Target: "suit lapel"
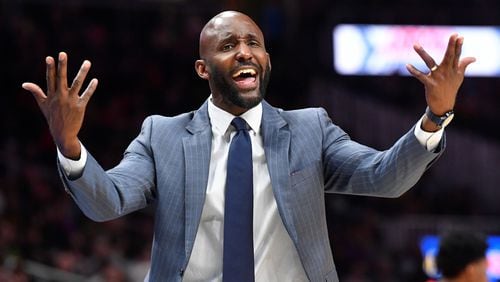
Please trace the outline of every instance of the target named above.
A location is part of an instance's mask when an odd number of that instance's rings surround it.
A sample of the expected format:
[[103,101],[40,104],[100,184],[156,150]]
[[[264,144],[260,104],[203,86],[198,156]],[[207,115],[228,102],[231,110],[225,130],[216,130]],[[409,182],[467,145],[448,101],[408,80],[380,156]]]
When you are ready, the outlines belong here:
[[[212,134],[208,114],[208,105],[206,101],[194,114],[193,119],[185,128],[193,135],[183,138],[183,145],[185,161],[185,177],[186,181],[185,198],[185,243],[186,265],[191,254],[205,199],[209,170]],[[288,232],[295,244],[298,242],[296,230],[293,221],[292,213],[285,198],[286,190],[290,188],[290,173],[288,156],[290,147],[290,133],[287,126],[287,122],[278,114],[279,110],[271,106],[263,100],[262,135],[268,168],[270,175],[273,191],[282,220]]]
[[289,150],[290,148],[290,134],[287,123],[278,113],[279,110],[270,106],[267,102],[263,101],[262,134],[263,141],[267,164],[270,175],[273,191],[281,217],[286,228],[293,241],[297,243],[297,237],[296,228],[292,227],[294,226],[292,214],[288,207],[287,201],[285,200],[286,190],[290,188]]
[[185,245],[186,263],[190,256],[193,246],[203,207],[205,199],[208,178],[210,159],[212,133],[208,116],[207,103],[206,101],[194,115],[192,120],[185,128],[193,135],[183,138],[183,145],[185,161],[185,220]]

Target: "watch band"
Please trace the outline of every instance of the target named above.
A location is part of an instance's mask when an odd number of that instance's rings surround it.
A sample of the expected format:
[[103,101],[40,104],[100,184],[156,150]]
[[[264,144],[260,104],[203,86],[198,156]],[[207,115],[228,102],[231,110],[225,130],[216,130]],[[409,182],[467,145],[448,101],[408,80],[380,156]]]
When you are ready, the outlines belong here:
[[427,117],[428,118],[440,128],[446,126],[452,119],[454,115],[454,111],[452,110],[447,111],[444,115],[440,116],[437,115],[432,112],[429,107],[427,107],[425,113]]

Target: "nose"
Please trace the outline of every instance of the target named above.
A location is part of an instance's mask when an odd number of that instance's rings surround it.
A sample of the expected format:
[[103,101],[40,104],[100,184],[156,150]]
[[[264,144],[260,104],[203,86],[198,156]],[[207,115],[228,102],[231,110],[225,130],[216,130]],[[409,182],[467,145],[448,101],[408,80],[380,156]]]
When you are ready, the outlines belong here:
[[250,48],[247,44],[243,43],[241,43],[238,47],[238,51],[236,55],[236,59],[239,61],[247,61],[251,59],[252,59],[252,53]]

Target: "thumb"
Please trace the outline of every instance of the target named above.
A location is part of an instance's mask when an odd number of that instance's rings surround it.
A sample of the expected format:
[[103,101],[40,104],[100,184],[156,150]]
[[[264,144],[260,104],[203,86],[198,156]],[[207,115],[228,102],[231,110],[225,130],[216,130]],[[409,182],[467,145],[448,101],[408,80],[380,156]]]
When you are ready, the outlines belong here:
[[22,84],[22,88],[28,91],[30,91],[37,101],[47,98],[47,97],[41,88],[37,85],[33,83],[29,82],[26,82]]
[[467,57],[460,60],[459,65],[459,69],[463,72],[465,72],[465,70],[469,64],[473,63],[477,60],[473,57]]

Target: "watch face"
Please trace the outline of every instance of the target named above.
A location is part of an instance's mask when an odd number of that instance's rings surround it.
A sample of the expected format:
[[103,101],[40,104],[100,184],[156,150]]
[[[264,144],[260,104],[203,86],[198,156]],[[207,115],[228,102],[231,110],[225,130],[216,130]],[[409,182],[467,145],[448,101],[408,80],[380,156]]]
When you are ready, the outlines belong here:
[[446,126],[450,123],[454,116],[454,114],[453,110],[451,110],[447,112],[443,115],[442,116],[438,116],[433,113],[432,112],[429,107],[427,107],[425,112],[428,118],[433,122],[440,128],[444,128]]
[[445,127],[451,122],[454,116],[454,113],[450,113],[452,114],[449,114],[445,120],[443,122],[441,126],[442,127],[444,128]]

